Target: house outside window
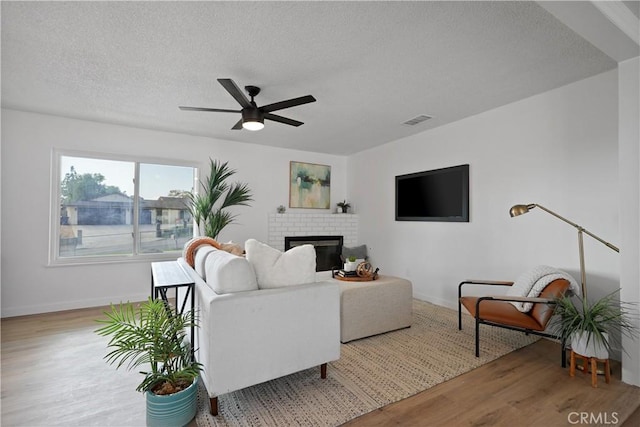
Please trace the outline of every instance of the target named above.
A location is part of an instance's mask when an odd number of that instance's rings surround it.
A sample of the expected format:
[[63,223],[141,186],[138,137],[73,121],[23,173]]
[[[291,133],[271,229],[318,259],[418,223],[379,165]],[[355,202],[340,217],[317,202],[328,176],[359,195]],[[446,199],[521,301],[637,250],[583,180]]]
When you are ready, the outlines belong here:
[[193,236],[193,221],[188,208],[188,193],[193,190],[197,172],[196,166],[183,162],[162,163],[157,160],[118,158],[111,156],[81,153],[55,152],[52,185],[52,237],[50,264],[62,264],[132,260],[139,259],[171,259],[177,257],[185,243]]

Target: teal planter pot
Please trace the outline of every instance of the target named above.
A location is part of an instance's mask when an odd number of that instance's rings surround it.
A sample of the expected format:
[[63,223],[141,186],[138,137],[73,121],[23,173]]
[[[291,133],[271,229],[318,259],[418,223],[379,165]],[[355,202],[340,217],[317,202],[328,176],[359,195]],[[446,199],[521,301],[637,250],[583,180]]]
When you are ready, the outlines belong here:
[[180,392],[169,395],[156,395],[150,392],[146,392],[146,422],[148,427],[181,427],[185,426],[195,417],[197,409],[197,397],[198,379],[196,379],[191,386]]

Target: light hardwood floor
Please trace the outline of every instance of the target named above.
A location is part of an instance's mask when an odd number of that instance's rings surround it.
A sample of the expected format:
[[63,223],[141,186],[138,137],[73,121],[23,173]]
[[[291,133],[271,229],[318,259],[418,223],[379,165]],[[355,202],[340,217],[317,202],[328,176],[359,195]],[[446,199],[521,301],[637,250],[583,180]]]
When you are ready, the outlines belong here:
[[[640,425],[640,389],[620,382],[619,364],[615,365],[611,384],[604,384],[604,377],[598,377],[598,388],[591,388],[589,376],[578,373],[574,379],[569,377],[568,370],[559,367],[559,348],[556,343],[543,340],[412,397],[372,412],[350,422],[348,426],[528,426],[617,425],[627,427]],[[104,309],[86,309],[48,314],[4,319],[1,323],[2,360],[1,425],[5,427],[20,426],[145,426],[144,396],[134,390],[142,376],[136,372],[117,371],[103,361],[107,340],[92,333],[98,326],[94,319],[100,318]],[[600,423],[573,423],[582,412],[600,417]]]

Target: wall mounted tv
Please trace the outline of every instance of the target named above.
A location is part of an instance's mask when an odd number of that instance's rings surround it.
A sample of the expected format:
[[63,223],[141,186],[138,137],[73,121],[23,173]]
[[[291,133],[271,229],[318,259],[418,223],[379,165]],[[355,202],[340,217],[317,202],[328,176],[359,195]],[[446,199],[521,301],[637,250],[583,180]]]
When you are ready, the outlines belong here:
[[395,178],[396,197],[395,202],[395,221],[434,221],[457,222],[469,222],[469,164],[397,176]]

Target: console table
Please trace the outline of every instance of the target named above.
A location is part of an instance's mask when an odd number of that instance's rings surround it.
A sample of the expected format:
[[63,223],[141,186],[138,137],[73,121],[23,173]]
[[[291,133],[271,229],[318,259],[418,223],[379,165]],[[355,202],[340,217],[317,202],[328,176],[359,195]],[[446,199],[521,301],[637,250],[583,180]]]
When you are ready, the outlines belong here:
[[[168,307],[170,305],[168,294],[169,289],[174,289],[175,293],[175,306],[177,314],[183,314],[187,303],[190,299],[190,309],[192,314],[195,314],[195,282],[179,264],[177,261],[168,261],[164,262],[151,262],[151,294],[154,299],[161,298]],[[194,328],[192,324],[190,333],[192,358],[194,356]],[[179,293],[179,288],[186,288],[186,291],[181,300]]]

